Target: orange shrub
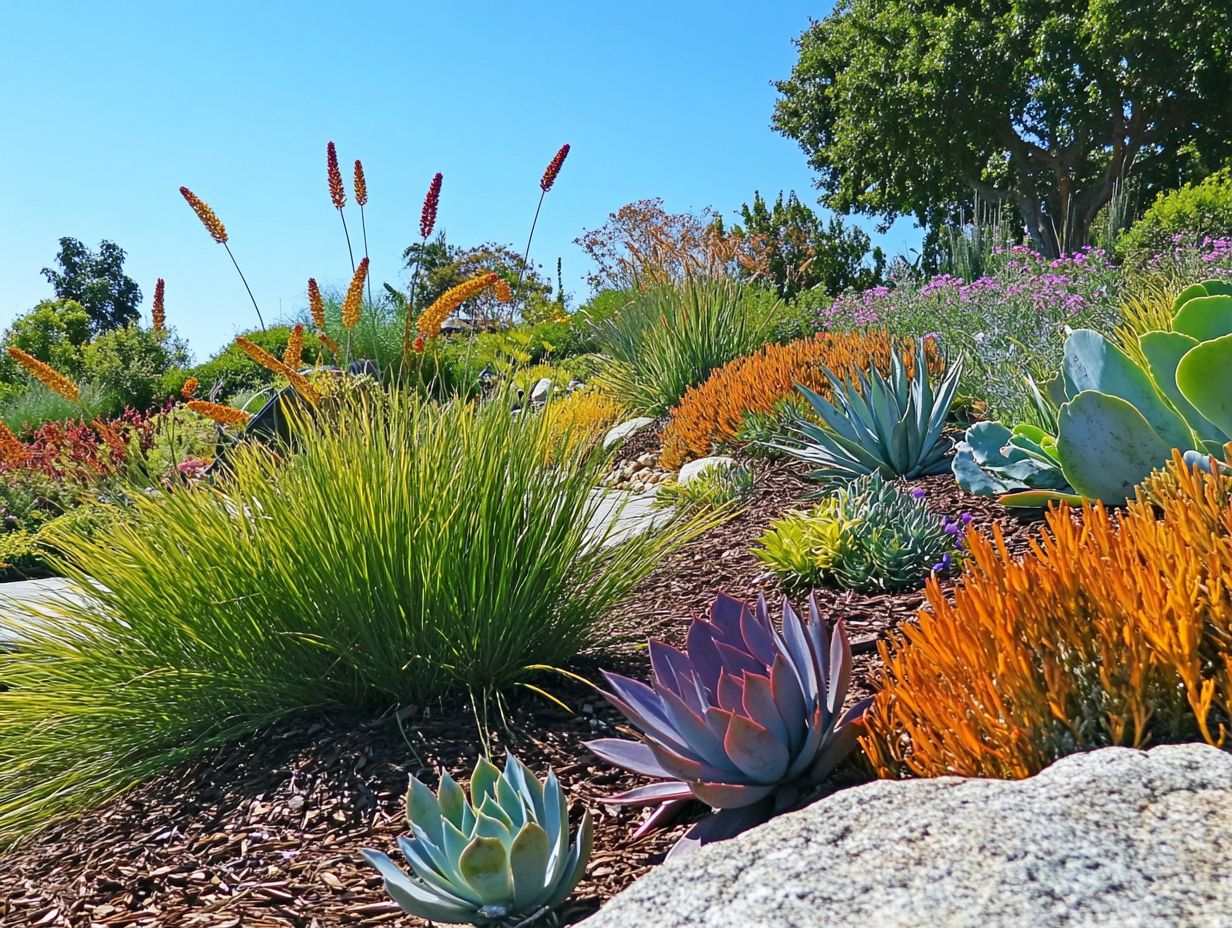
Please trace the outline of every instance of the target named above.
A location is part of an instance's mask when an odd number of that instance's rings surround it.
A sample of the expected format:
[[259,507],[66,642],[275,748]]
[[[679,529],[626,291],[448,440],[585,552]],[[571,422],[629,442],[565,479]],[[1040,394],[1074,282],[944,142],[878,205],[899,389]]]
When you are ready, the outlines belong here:
[[[688,390],[673,411],[663,434],[663,465],[672,470],[691,458],[709,454],[716,444],[733,441],[741,433],[748,413],[771,413],[778,402],[797,395],[796,384],[803,385],[829,398],[829,388],[822,367],[829,367],[838,377],[849,377],[858,371],[868,371],[870,363],[888,374],[892,347],[897,343],[884,330],[846,333],[825,333],[783,344],[771,344],[719,368],[703,383]],[[911,342],[898,342],[911,359]],[[936,373],[941,367],[940,357],[936,357]]]
[[1021,561],[1010,557],[999,531],[992,541],[970,533],[968,566],[951,601],[932,580],[918,626],[906,626],[880,647],[884,667],[862,744],[880,777],[959,775],[1006,778],[1028,777],[1063,755],[1109,745],[1139,747],[1158,742],[1198,740],[1223,745],[1232,707],[1232,478],[1188,469],[1178,457],[1150,478],[1124,513],[1112,519],[1100,504],[1084,506],[1079,520],[1067,509],[1050,511],[1042,538]]

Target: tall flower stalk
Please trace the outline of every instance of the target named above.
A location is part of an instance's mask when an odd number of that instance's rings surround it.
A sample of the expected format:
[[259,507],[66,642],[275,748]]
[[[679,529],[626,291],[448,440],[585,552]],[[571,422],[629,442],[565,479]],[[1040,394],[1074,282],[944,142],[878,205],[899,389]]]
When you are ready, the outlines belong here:
[[186,186],[180,186],[180,192],[196,214],[203,225],[214,240],[225,248],[253,304],[261,329],[265,332],[265,327],[259,307],[242,271],[229,247],[227,232],[223,223],[212,209]]
[[[361,161],[356,159],[354,163],[354,190],[356,202],[360,208],[364,253],[364,262],[368,261],[369,255],[366,229],[365,208],[368,198],[366,179]],[[369,305],[373,305],[373,301],[370,278],[368,278],[367,285]]]
[[546,193],[552,188],[570,151],[570,144],[564,144],[558,151],[549,163],[540,181],[541,195],[537,205],[529,235],[522,265],[519,269],[519,274],[515,292],[520,292],[520,287],[529,258],[530,249],[538,219]]
[[346,204],[346,193],[340,169],[334,141],[328,141],[327,146],[327,174],[328,184],[331,200],[338,212],[343,226],[353,273],[356,267],[348,229],[345,219],[344,208]]
[[426,193],[421,212],[420,230],[421,234],[421,252],[415,266],[406,308],[402,344],[402,366],[404,373],[409,366],[412,347],[411,335],[416,293],[422,260],[423,249],[435,226],[443,178],[442,173],[436,172]]

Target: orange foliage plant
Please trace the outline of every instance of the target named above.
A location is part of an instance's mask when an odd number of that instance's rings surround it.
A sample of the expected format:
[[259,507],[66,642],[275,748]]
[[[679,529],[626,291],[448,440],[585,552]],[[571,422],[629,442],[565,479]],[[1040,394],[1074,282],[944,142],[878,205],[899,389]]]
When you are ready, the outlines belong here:
[[998,529],[992,541],[970,532],[968,566],[951,599],[931,580],[917,626],[906,626],[880,647],[884,665],[862,743],[879,777],[960,775],[1005,778],[1028,777],[1063,755],[1113,744],[1138,748],[1154,743],[1197,740],[1224,745],[1232,706],[1232,478],[1187,467],[1177,454],[1169,466],[1150,477],[1124,512],[1114,518],[1099,504],[1049,511],[1046,529],[1023,558],[1012,558]]
[[[744,428],[746,417],[751,413],[771,413],[779,402],[798,396],[797,385],[803,385],[829,398],[830,392],[824,370],[828,367],[838,378],[849,378],[857,372],[867,372],[872,365],[887,375],[890,371],[892,348],[899,347],[905,352],[904,361],[911,364],[911,343],[897,341],[881,330],[844,333],[824,333],[783,344],[770,344],[749,355],[736,359],[713,372],[705,382],[688,390],[672,413],[663,435],[662,465],[673,470],[689,459],[710,453],[717,444],[734,441]],[[942,365],[941,356],[933,354],[934,372],[939,372]]]

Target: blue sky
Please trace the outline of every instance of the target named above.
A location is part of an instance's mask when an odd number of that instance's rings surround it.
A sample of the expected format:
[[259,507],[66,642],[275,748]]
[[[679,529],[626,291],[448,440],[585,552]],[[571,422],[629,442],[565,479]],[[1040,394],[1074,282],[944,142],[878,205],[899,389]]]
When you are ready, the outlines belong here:
[[[107,4],[44,0],[6,6],[0,118],[5,140],[0,165],[0,329],[51,292],[39,269],[53,263],[60,236],[119,243],[149,305],[157,276],[166,278],[168,320],[203,359],[256,318],[222,247],[213,243],[177,192],[184,183],[218,211],[268,322],[302,308],[307,277],[342,288],[351,275],[340,224],[326,192],[325,144],[334,139],[347,176],[354,158],[364,161],[370,193],[367,217],[374,281],[403,284],[400,251],[416,237],[421,199],[435,170],[445,175],[438,225],[456,245],[495,240],[524,247],[544,166],[563,142],[573,152],[545,204],[531,255],[549,269],[562,256],[567,290],[584,299],[586,258],[573,239],[631,200],[659,195],[673,212],[712,206],[729,216],[759,188],[765,195],[793,188],[812,203],[811,175],[798,146],[770,131],[774,79],[787,76],[796,57],[792,40],[830,4],[774,1],[732,15],[723,4],[695,2],[548,3],[350,2],[168,4],[119,0]],[[902,227],[877,240],[896,251],[918,237]]]

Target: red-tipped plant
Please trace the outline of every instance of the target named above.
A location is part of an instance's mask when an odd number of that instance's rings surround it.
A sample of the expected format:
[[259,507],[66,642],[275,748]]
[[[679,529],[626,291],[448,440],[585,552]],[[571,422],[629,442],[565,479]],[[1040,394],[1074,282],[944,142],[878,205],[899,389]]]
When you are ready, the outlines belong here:
[[194,211],[203,225],[214,240],[225,248],[237,271],[253,304],[261,329],[265,330],[263,319],[254,296],[228,244],[228,235],[224,225],[214,211],[203,201],[185,186],[180,186],[180,192],[186,201]]
[[349,236],[349,232],[345,219],[344,208],[346,204],[346,193],[340,169],[334,141],[328,141],[327,146],[327,173],[328,185],[332,204],[338,211],[344,230],[353,273],[356,266]]
[[324,332],[326,323],[324,300],[318,285],[314,278],[308,278],[307,290],[311,317],[318,332]]
[[564,144],[557,152],[548,165],[540,181],[541,195],[534,215],[522,266],[519,270],[518,282],[514,293],[520,292],[520,286],[529,258],[529,253],[538,219],[546,193],[552,188],[570,151],[570,144]]
[[[434,176],[426,193],[421,212],[420,228],[421,236],[421,253],[417,259],[406,306],[402,347],[402,362],[404,371],[410,363],[412,320],[415,309],[415,298],[422,260],[423,250],[435,227],[443,179],[443,175],[438,171]],[[422,348],[416,347],[417,353]]]

